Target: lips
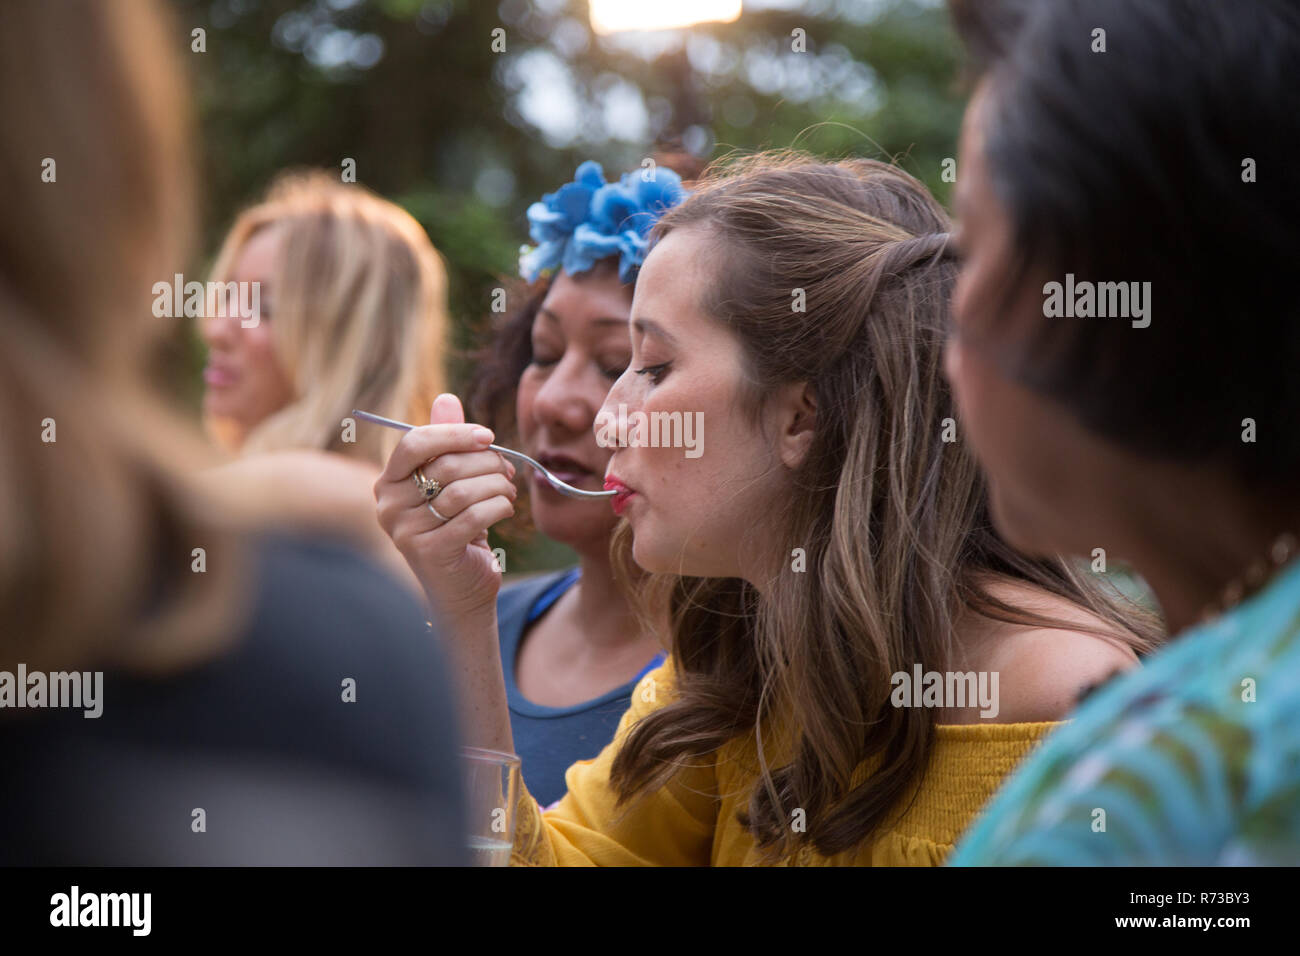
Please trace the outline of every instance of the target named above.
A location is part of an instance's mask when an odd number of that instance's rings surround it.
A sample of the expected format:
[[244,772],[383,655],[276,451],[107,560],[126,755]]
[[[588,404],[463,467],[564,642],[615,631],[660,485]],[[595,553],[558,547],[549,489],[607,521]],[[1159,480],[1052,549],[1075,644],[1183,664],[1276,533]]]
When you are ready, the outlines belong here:
[[615,495],[610,499],[612,507],[616,515],[621,515],[627,506],[629,500],[636,495],[636,491],[632,489],[616,476],[611,474],[606,477],[603,487],[608,491],[614,491]]
[[205,384],[211,387],[218,388],[227,387],[234,384],[239,378],[238,373],[231,367],[218,363],[210,363],[204,368],[203,377]]
[[[596,472],[578,460],[564,454],[545,452],[539,452],[534,457],[559,479],[580,488],[584,482],[591,482],[596,477]],[[538,481],[539,487],[551,488],[537,472],[533,472],[534,479]]]

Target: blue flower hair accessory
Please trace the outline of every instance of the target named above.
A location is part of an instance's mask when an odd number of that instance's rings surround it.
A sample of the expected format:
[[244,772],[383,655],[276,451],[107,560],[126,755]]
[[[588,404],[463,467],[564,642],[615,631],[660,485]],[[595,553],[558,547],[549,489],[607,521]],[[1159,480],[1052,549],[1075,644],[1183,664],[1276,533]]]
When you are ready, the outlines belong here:
[[606,183],[601,165],[589,159],[578,167],[574,179],[530,206],[527,213],[534,246],[521,246],[519,272],[529,283],[562,269],[572,275],[588,271],[601,259],[618,256],[620,282],[632,282],[649,249],[648,234],[664,211],[680,203],[686,194],[678,174],[668,169],[639,170],[623,175],[618,182]]

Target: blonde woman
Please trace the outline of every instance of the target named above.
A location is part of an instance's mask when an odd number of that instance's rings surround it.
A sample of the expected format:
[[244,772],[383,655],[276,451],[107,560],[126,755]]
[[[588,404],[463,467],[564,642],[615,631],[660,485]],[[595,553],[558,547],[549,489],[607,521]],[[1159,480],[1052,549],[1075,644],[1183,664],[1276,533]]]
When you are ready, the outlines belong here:
[[[464,860],[450,694],[437,650],[423,633],[420,605],[370,563],[330,542],[262,533],[260,524],[233,517],[231,500],[200,494],[182,471],[204,458],[204,443],[145,391],[142,371],[165,324],[150,316],[150,288],[184,268],[193,216],[186,91],[175,53],[180,32],[160,3],[14,0],[0,4],[0,58],[23,82],[0,84],[0,177],[7,185],[0,235],[0,564],[0,738],[0,865],[434,863]],[[45,183],[36,173],[46,155],[57,163],[57,182]],[[344,677],[360,688],[356,704],[339,703]]]
[[406,568],[374,520],[372,487],[397,436],[390,431],[349,425],[351,409],[360,408],[402,420],[422,421],[443,385],[443,345],[447,326],[445,269],[422,227],[405,211],[357,185],[344,184],[324,172],[294,172],[279,177],[264,200],[238,216],[214,263],[211,280],[259,305],[257,317],[245,318],[237,308],[215,309],[200,322],[208,352],[203,409],[210,433],[241,459],[217,473],[222,482],[233,483],[276,507],[287,519],[325,525],[353,537],[393,568]]

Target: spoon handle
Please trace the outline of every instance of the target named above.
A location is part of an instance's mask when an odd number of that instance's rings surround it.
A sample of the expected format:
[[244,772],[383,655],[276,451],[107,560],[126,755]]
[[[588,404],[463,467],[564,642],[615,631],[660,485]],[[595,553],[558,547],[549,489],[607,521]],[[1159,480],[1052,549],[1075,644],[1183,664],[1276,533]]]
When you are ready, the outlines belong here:
[[[551,486],[561,493],[571,497],[587,499],[604,499],[614,496],[614,491],[602,491],[598,492],[580,489],[568,484],[555,476],[538,462],[526,454],[491,443],[488,448],[508,457],[512,457],[537,469]],[[354,409],[352,415],[366,421],[403,431],[412,430],[413,425],[367,412]]]

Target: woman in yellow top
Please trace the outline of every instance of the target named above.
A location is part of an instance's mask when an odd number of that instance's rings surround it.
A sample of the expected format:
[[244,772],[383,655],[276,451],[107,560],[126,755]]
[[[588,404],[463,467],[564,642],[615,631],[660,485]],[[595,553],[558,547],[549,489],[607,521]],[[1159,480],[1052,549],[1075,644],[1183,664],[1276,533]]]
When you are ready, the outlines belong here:
[[[614,509],[628,518],[612,544],[620,567],[639,568],[642,610],[664,633],[670,661],[641,681],[613,742],[595,759],[569,768],[566,797],[543,814],[526,793],[519,802],[513,863],[543,865],[824,863],[937,865],[1003,778],[1091,686],[1130,666],[1156,641],[1153,623],[1097,577],[1017,555],[992,531],[978,469],[959,432],[940,366],[955,267],[948,255],[949,219],[917,181],[884,163],[761,156],[714,174],[682,204],[664,215],[638,279],[631,316],[633,362],[612,387],[596,425],[598,438],[618,441],[606,474]],[[381,522],[421,580],[455,655],[469,744],[511,749],[493,612],[497,583],[482,532],[513,509],[506,469],[451,402],[435,404],[434,424],[412,430],[401,440],[376,488]],[[432,516],[410,477],[417,468],[444,484]]]

